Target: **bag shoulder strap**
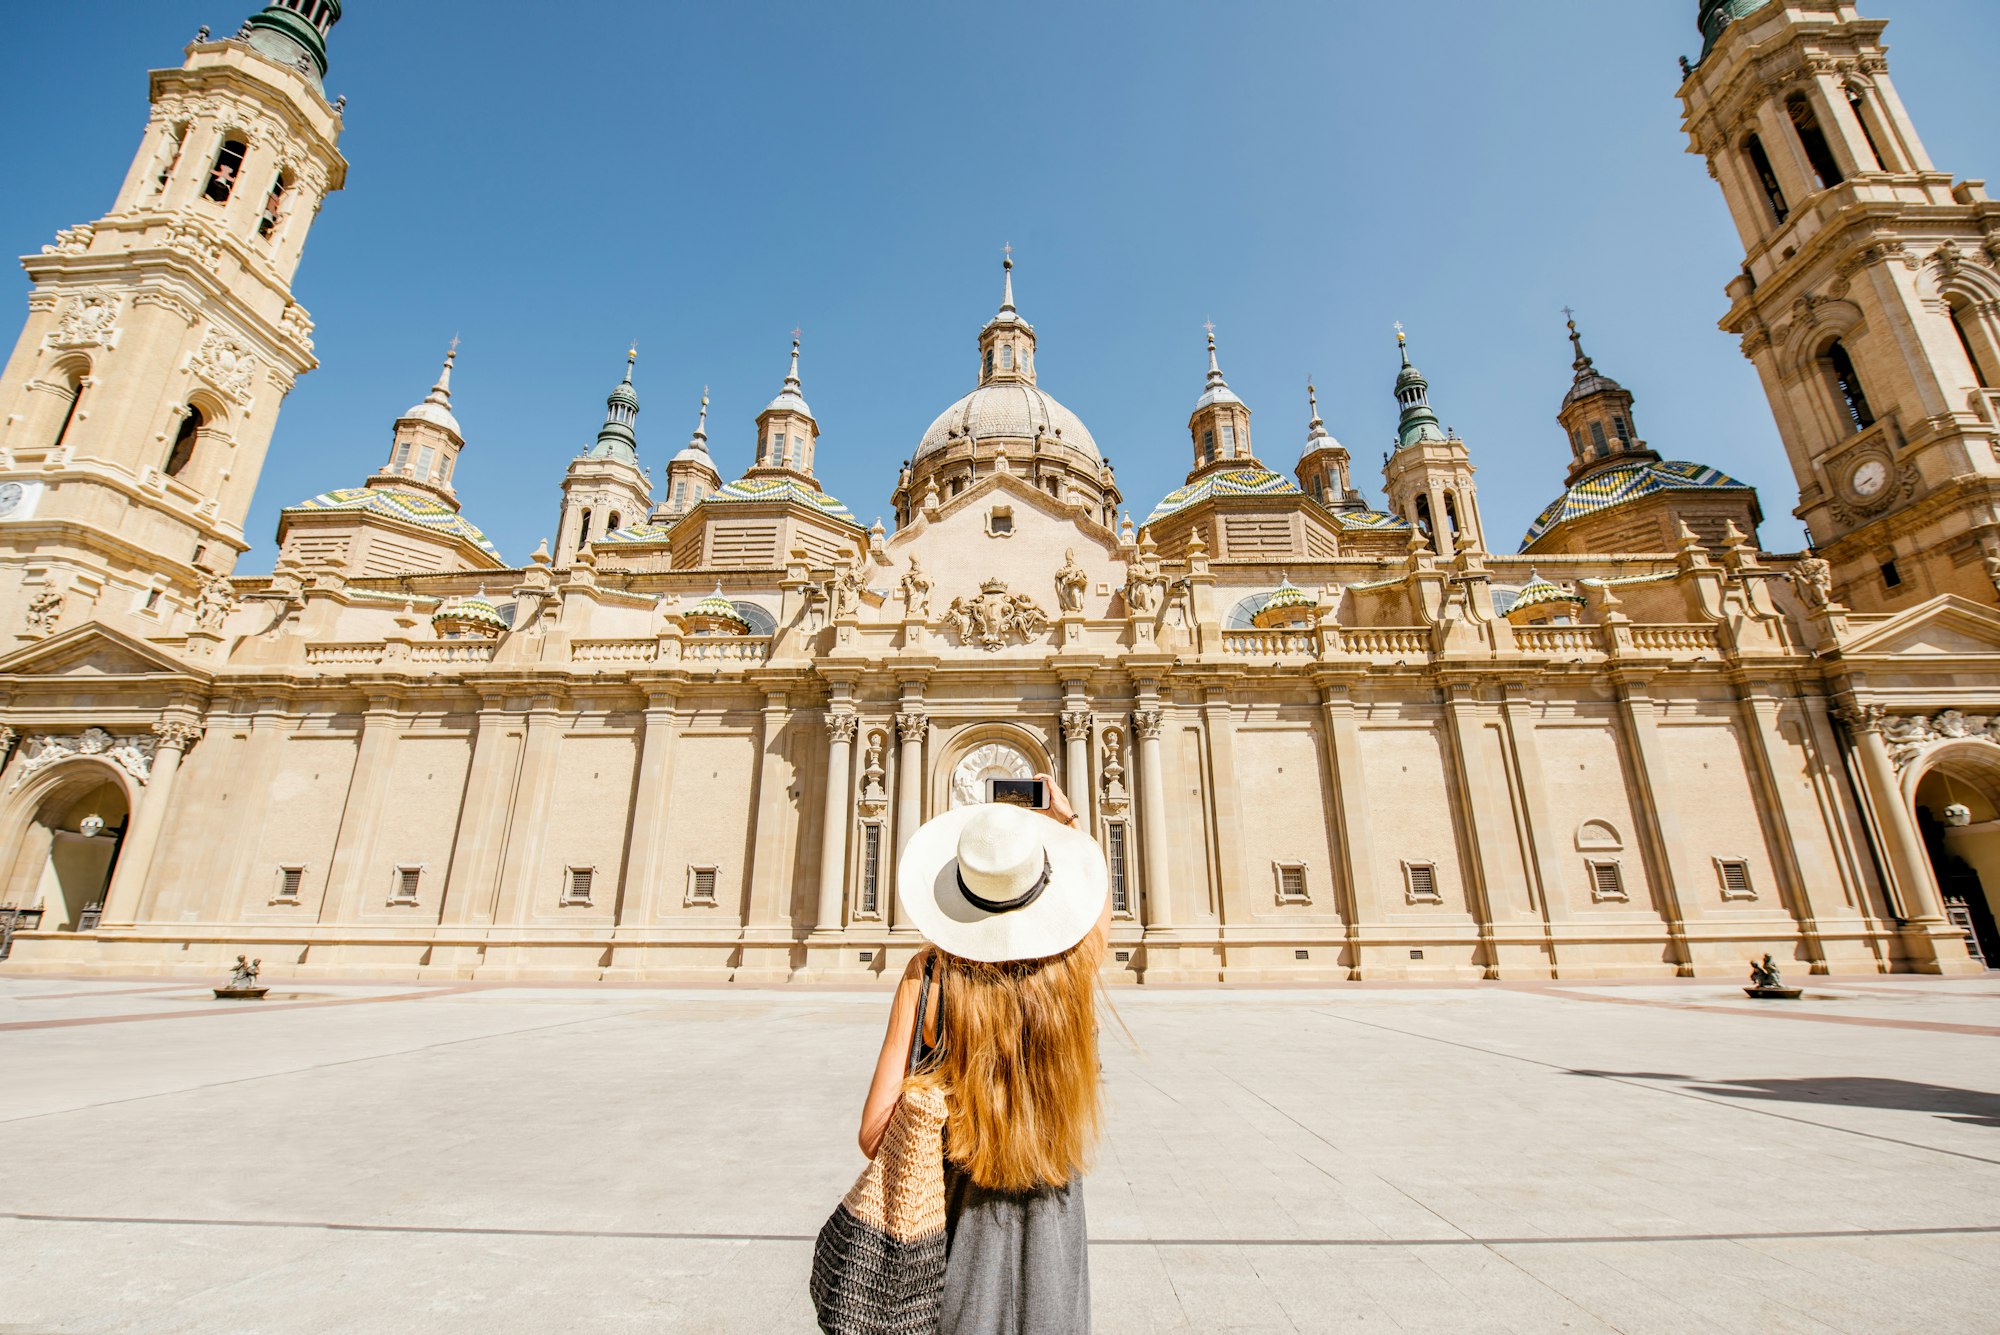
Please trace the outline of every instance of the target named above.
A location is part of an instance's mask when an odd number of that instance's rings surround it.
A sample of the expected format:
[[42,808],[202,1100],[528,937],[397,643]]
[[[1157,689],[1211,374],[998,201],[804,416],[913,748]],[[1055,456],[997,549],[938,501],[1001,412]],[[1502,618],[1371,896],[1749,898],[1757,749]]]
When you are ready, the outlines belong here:
[[[932,950],[926,957],[921,979],[908,1058],[906,1064],[906,1074],[914,1074],[937,1054],[938,1048],[926,1043],[924,1037],[934,976],[937,972],[937,954]],[[942,975],[936,977],[937,1002],[936,1015],[941,1038],[945,999]]]

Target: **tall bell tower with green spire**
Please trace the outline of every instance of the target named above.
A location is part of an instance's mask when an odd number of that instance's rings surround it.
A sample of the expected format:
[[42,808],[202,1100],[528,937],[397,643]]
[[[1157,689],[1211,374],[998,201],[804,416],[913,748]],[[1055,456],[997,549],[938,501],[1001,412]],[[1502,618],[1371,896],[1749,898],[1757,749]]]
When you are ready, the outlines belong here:
[[1467,551],[1486,552],[1470,455],[1464,441],[1442,427],[1428,400],[1429,382],[1410,360],[1406,335],[1398,323],[1397,340],[1401,363],[1394,389],[1400,406],[1397,446],[1384,461],[1383,473],[1390,509],[1409,521],[1441,557],[1451,559]]
[[183,65],[150,75],[151,115],[137,153],[109,213],[61,232],[22,263],[32,281],[25,325],[0,378],[0,649],[94,620],[122,623],[131,634],[169,635],[188,629],[203,586],[230,571],[245,548],[243,525],[283,401],[299,376],[314,368],[311,320],[290,286],[321,203],[344,183],[341,109],[325,96],[326,37],[341,15],[338,0],[279,0],[253,16],[234,37],[212,40],[206,28],[185,49]]
[[1957,181],[1931,161],[1889,74],[1882,21],[1861,16],[1852,0],[1702,0],[1697,16],[1704,47],[1680,88],[1691,151],[1704,156],[1739,231],[1746,261],[1727,287],[1730,306],[1721,323],[1758,369],[1799,487],[1798,514],[1820,555],[1832,563],[1836,599],[1864,612],[1895,611],[1945,593],[1992,605],[2000,599],[2000,209],[1977,179]]

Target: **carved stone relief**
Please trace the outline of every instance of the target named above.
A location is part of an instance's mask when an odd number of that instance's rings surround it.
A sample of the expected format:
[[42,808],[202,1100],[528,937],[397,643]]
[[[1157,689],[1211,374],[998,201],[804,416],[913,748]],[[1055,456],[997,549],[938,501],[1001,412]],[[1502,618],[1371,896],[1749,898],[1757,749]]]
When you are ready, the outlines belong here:
[[218,330],[210,329],[192,358],[189,368],[219,391],[241,403],[250,403],[257,373],[262,369],[262,363],[245,345]]
[[1035,772],[1032,762],[1015,747],[996,742],[980,746],[965,756],[953,770],[950,787],[950,806],[955,807],[980,804],[986,801],[985,784],[988,778],[1032,778]]
[[1050,624],[1049,616],[1029,595],[1011,593],[1006,581],[990,579],[981,584],[981,592],[975,599],[955,598],[944,614],[944,621],[955,629],[961,644],[975,644],[988,651],[997,651],[1015,637],[1025,641],[1044,632]]
[[98,757],[118,765],[143,784],[149,781],[154,758],[161,739],[153,735],[115,735],[105,729],[92,727],[75,736],[41,735],[32,737],[26,742],[9,791],[17,789],[36,773],[65,760],[88,756]]
[[114,333],[118,306],[117,296],[109,291],[92,288],[69,295],[59,309],[56,328],[49,336],[50,346],[65,349],[101,346],[108,342]]

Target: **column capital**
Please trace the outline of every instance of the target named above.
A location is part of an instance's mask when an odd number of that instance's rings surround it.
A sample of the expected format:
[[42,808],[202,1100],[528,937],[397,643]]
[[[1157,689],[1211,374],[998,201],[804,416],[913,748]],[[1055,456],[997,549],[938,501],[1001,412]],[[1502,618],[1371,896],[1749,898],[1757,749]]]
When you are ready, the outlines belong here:
[[176,720],[163,720],[152,724],[151,730],[157,738],[160,748],[187,752],[201,739],[205,730],[198,724]]
[[1835,704],[1832,712],[1853,734],[1880,733],[1888,713],[1886,705],[1872,703],[1864,703],[1850,697]]
[[896,715],[895,720],[900,740],[906,744],[924,740],[928,726],[928,716],[923,710],[903,710]]
[[1141,709],[1133,713],[1132,720],[1135,729],[1141,739],[1147,741],[1158,740],[1162,725],[1162,712],[1157,709]]
[[831,741],[838,745],[851,745],[857,734],[859,723],[858,715],[848,711],[829,711],[826,716],[826,723]]
[[1064,710],[1060,717],[1062,732],[1065,742],[1088,741],[1090,734],[1093,717],[1088,710]]

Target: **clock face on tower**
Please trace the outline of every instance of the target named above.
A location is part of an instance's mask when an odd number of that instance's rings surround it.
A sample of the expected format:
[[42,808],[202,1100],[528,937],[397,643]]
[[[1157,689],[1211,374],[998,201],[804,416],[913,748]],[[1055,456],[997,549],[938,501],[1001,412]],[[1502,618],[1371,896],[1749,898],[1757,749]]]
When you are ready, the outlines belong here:
[[0,485],[0,518],[10,516],[20,507],[25,495],[25,489],[20,483],[8,482]]
[[1873,498],[1883,491],[1889,481],[1889,470],[1886,461],[1879,458],[1870,458],[1857,465],[1849,476],[1849,484],[1856,494],[1865,498]]

